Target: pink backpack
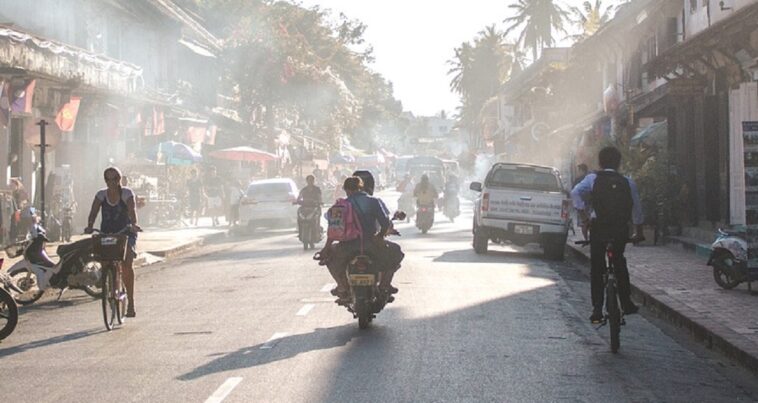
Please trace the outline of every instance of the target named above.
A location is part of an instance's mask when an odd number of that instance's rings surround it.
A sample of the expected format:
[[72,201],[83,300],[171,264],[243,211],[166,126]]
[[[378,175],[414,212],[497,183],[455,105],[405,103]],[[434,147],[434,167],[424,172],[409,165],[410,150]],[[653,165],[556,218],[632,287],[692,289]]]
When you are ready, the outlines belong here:
[[345,198],[338,198],[334,205],[329,208],[326,214],[326,218],[328,222],[327,234],[328,238],[338,241],[347,241],[362,238],[362,227],[357,214],[353,205],[350,201]]

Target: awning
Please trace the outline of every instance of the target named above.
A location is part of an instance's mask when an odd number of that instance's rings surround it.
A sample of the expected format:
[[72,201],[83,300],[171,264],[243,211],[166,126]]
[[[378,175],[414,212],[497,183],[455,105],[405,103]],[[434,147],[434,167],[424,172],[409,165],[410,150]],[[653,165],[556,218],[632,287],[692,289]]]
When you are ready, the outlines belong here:
[[184,38],[178,39],[178,42],[186,47],[193,52],[201,56],[213,58],[216,58],[216,55],[210,50],[194,41]]
[[644,145],[647,146],[663,146],[666,140],[668,133],[667,121],[662,121],[650,125],[639,131],[630,141],[631,145],[636,146]]

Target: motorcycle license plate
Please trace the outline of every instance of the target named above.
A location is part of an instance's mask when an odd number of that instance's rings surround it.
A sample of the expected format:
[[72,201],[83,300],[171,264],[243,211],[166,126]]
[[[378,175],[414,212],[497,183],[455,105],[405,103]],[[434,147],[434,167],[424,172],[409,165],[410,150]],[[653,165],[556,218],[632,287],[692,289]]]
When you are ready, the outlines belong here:
[[532,235],[535,233],[535,229],[533,226],[527,225],[515,225],[514,228],[514,232],[515,234],[526,235]]
[[351,286],[373,286],[375,283],[375,275],[371,274],[354,274],[349,276],[349,282]]
[[104,237],[100,239],[100,241],[101,245],[106,246],[117,245],[118,241],[118,238],[114,237]]

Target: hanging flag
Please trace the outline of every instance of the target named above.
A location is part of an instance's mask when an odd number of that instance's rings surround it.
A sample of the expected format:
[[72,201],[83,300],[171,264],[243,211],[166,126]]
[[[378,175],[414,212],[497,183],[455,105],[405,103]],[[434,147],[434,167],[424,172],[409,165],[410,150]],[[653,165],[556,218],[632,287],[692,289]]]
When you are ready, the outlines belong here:
[[193,144],[201,143],[205,140],[206,132],[206,127],[198,126],[189,126],[186,130],[185,134],[185,138],[188,143]]
[[13,99],[11,105],[11,111],[17,113],[32,113],[32,107],[33,95],[36,83],[36,80],[32,79],[33,80],[26,80],[20,88],[12,91]]
[[11,105],[10,96],[10,83],[7,81],[0,81],[0,125],[7,127],[9,123],[10,119],[10,109]]
[[79,108],[81,98],[72,96],[67,104],[63,105],[56,116],[55,120],[58,126],[62,132],[70,132],[74,130],[75,123]]
[[164,114],[163,110],[157,107],[153,107],[153,135],[159,135],[165,133],[165,123]]

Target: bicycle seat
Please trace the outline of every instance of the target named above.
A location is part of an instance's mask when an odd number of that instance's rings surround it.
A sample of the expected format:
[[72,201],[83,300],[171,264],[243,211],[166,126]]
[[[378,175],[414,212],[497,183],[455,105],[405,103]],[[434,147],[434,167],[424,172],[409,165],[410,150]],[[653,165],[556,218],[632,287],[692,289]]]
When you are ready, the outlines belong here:
[[56,250],[56,253],[60,256],[68,255],[70,253],[75,250],[88,248],[91,246],[92,242],[91,238],[84,238],[72,243],[59,245]]

